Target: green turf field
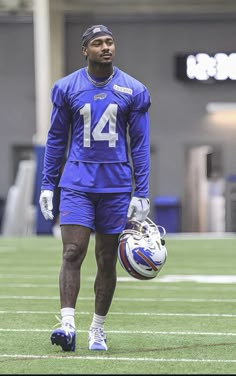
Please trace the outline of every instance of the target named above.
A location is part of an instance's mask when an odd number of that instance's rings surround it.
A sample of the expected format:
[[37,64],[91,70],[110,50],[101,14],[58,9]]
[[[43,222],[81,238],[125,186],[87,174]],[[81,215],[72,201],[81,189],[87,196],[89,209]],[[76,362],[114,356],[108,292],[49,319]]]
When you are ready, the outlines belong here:
[[118,285],[105,327],[108,339],[109,351],[95,353],[87,350],[87,331],[92,318],[94,306],[93,281],[95,274],[95,264],[93,251],[94,239],[90,240],[90,249],[83,265],[81,294],[77,303],[76,323],[77,327],[77,347],[75,353],[62,353],[59,346],[52,346],[50,342],[50,333],[57,322],[55,315],[59,315],[59,302],[58,277],[61,259],[61,242],[54,237],[12,238],[0,238],[0,374],[236,374],[236,237],[228,238],[204,239],[201,235],[195,239],[167,236],[168,259],[158,277],[151,281],[138,281],[129,277],[118,263]]

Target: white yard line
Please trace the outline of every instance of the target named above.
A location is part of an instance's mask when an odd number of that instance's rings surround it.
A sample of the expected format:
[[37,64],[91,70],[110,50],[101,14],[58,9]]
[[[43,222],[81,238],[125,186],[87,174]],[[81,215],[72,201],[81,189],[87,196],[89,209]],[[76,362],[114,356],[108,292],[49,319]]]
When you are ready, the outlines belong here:
[[[141,335],[139,334],[158,335],[176,335],[178,336],[183,335],[183,336],[187,335],[200,336],[198,335],[207,336],[236,336],[236,332],[202,332],[180,331],[137,331],[115,330],[106,330],[107,335],[108,334],[119,334],[132,335],[136,334]],[[13,332],[32,333],[32,332],[39,333],[47,333],[52,331],[52,329],[20,329],[4,328],[0,328],[0,332]],[[76,330],[77,333],[86,333],[89,331],[87,330]]]
[[[50,266],[35,265],[25,266],[11,265],[10,270],[16,272],[28,272],[29,270],[32,271],[42,271],[42,268],[46,268],[47,271],[53,272],[57,273],[60,269],[60,266],[56,267],[57,266],[48,267]],[[3,273],[6,271],[6,267],[2,266],[0,266],[0,272]]]
[[[198,275],[192,274],[188,275],[176,274],[171,275],[161,275],[151,280],[147,281],[139,281],[136,279],[129,276],[120,277],[116,278],[118,283],[136,283],[137,287],[142,289],[142,285],[146,282],[145,287],[147,288],[153,284],[159,283],[161,284],[181,282],[192,282],[210,284],[236,284],[236,275]],[[25,279],[55,279],[55,274],[47,275],[49,274],[41,274],[39,271],[39,274],[28,274],[24,273],[22,274],[6,273],[5,275],[3,270],[0,275],[0,279],[13,278],[19,278],[21,281]],[[85,282],[94,282],[94,276],[89,276],[85,278]],[[52,286],[56,286],[55,284]]]
[[[35,283],[0,283],[0,288],[6,287],[11,288],[34,288],[38,289],[51,288],[59,289],[59,284],[43,284],[43,282],[39,284]],[[185,284],[179,285],[171,285],[168,283],[166,284],[162,283],[161,289],[170,291],[173,290],[179,290],[183,291],[190,290],[192,291],[193,289],[192,285]],[[136,285],[129,284],[128,290],[147,290],[149,291],[157,289],[156,285],[148,283],[148,284],[141,283],[137,283]],[[194,286],[194,291],[215,291],[216,287],[214,286],[210,286],[209,282],[208,285],[200,284]],[[228,284],[222,284],[217,286],[218,290],[220,287],[223,291],[230,290],[235,291],[235,287],[233,283]],[[123,290],[123,289],[127,290],[127,286],[123,283],[117,285],[117,290]],[[90,281],[83,281],[83,288],[86,284],[90,284]]]
[[[197,303],[201,302],[214,303],[236,303],[236,299],[211,299],[205,298],[207,299],[197,298],[144,298],[140,297],[134,298],[128,297],[130,298],[120,298],[116,297],[112,300],[114,301],[127,302],[141,302],[139,301],[146,302],[186,302]],[[24,295],[25,296],[19,295],[0,295],[0,299],[3,300],[10,300],[14,299],[19,300],[59,300],[59,296],[36,296],[28,295],[30,296]],[[80,301],[94,301],[94,297],[79,297]]]
[[38,279],[51,279],[55,280],[55,275],[51,274],[52,275],[44,274],[40,274],[42,273],[36,274],[18,274],[10,273],[12,274],[6,273],[7,274],[1,273],[0,275],[0,279],[4,279],[8,278],[12,279],[19,278],[20,280],[29,279],[33,279],[37,278]]
[[22,283],[0,283],[0,287],[21,288],[57,288],[58,290],[59,286],[58,284],[40,284]]
[[[185,317],[220,317],[218,318],[225,317],[233,318],[236,317],[236,314],[227,314],[201,313],[178,313],[150,312],[117,312],[109,312],[109,315],[126,316],[132,316],[130,317],[137,316],[164,316]],[[26,315],[30,314],[34,315],[57,315],[61,313],[58,311],[35,311],[19,310],[15,311],[9,310],[0,310],[0,315],[9,314],[21,314]],[[80,311],[82,312],[77,312],[74,314],[79,315],[91,315],[94,313],[92,312],[88,312]]]
[[166,240],[170,239],[177,240],[179,239],[184,240],[198,240],[203,241],[206,239],[210,239],[214,240],[215,239],[224,241],[227,240],[235,240],[236,236],[236,232],[195,232],[189,233],[185,232],[182,232],[178,233],[168,233],[166,236]]
[[171,282],[187,282],[208,283],[218,283],[223,284],[236,283],[236,276],[234,275],[165,275],[159,278],[156,278],[156,282],[157,281],[168,283]]
[[67,355],[63,356],[57,355],[27,355],[21,354],[23,355],[17,354],[1,354],[0,358],[17,359],[66,359],[98,361],[103,360],[101,361],[106,361],[110,360],[115,361],[131,361],[138,362],[136,361],[147,362],[174,362],[174,363],[178,362],[183,362],[206,363],[236,363],[236,359],[194,359],[176,358],[178,359],[173,358],[167,359],[169,358],[164,358],[132,357],[125,357],[103,356],[75,356],[77,355],[71,356]]

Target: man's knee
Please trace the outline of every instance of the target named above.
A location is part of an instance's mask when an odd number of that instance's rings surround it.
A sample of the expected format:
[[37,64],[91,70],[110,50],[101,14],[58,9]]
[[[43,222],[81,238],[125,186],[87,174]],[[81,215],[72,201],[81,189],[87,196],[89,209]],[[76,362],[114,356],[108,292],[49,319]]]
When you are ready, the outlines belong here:
[[85,256],[86,252],[86,248],[78,244],[69,243],[69,244],[64,245],[63,254],[63,260],[70,263],[81,263],[83,260]]

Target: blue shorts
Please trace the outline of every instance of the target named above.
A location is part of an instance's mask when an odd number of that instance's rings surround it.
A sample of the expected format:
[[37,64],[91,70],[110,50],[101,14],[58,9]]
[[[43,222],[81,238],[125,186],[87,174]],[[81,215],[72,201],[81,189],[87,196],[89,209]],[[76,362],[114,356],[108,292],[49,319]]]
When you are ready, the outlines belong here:
[[61,188],[60,207],[60,225],[71,224],[76,224],[88,227],[97,232],[107,234],[116,234],[122,232],[127,222],[127,213],[131,197],[131,192],[123,193],[98,193],[82,192],[65,188]]

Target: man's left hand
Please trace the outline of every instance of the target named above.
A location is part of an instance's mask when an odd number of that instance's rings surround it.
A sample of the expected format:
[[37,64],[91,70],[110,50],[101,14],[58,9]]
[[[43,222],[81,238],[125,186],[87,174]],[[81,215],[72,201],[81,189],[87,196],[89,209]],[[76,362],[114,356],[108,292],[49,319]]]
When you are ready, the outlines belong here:
[[141,222],[143,222],[146,218],[149,213],[150,209],[150,202],[148,198],[134,197],[136,196],[132,197],[129,207],[127,216],[129,220],[135,219]]

